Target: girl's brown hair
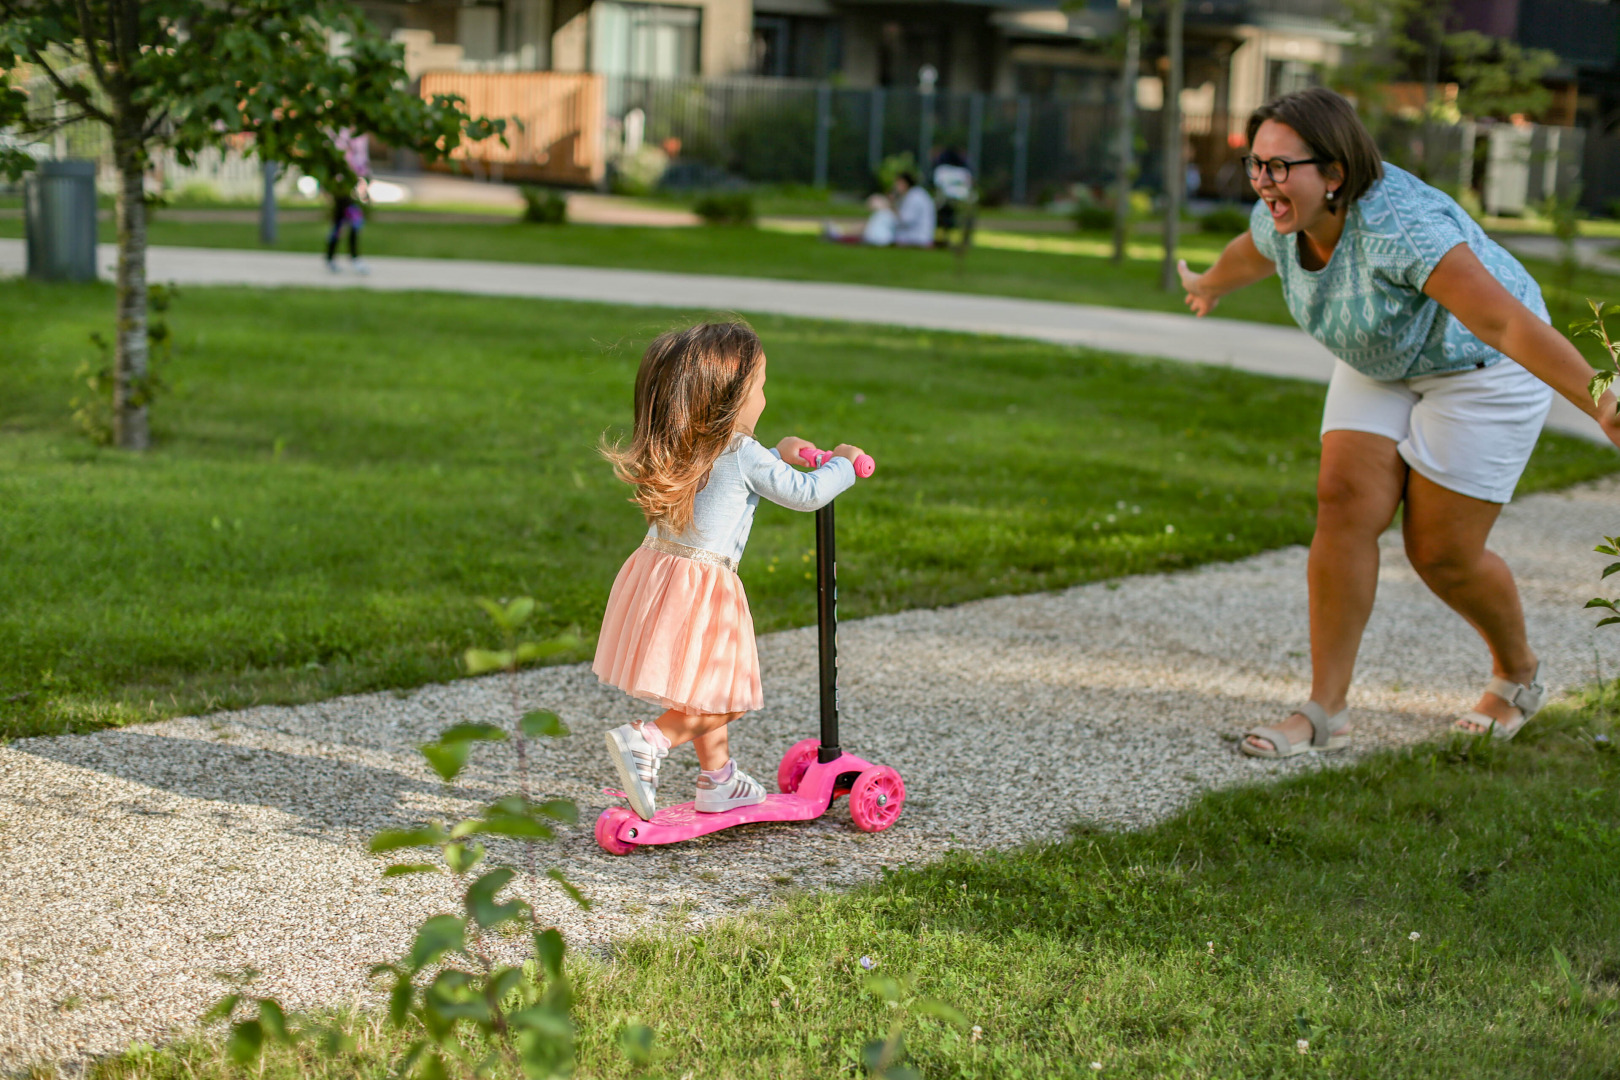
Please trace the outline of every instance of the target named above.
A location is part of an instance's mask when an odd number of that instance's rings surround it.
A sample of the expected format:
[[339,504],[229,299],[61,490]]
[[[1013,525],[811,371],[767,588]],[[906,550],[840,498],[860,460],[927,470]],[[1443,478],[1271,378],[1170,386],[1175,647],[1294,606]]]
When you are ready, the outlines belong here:
[[1259,128],[1267,119],[1285,124],[1296,132],[1309,149],[1311,156],[1335,164],[1343,176],[1335,198],[1327,204],[1331,212],[1351,204],[1384,175],[1381,158],[1375,142],[1349,101],[1333,91],[1318,87],[1284,95],[1256,109],[1247,122],[1247,141],[1251,148]]
[[677,535],[692,523],[694,499],[714,464],[730,442],[740,410],[765,355],[758,336],[748,324],[739,320],[704,324],[660,335],[646,350],[637,375],[634,394],[634,432],[628,449],[604,442],[600,451],[613,464],[616,476],[637,489],[631,500],[640,506],[649,524],[655,523]]

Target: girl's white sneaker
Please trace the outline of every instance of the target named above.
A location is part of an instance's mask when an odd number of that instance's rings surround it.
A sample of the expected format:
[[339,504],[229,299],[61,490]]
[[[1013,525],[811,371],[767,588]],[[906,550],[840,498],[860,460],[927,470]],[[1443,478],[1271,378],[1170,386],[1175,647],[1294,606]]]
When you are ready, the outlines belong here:
[[734,766],[731,779],[718,783],[700,771],[698,779],[694,810],[703,813],[718,813],[765,802],[767,795],[763,786],[738,767]]
[[657,778],[662,759],[667,756],[668,750],[659,748],[647,739],[640,728],[631,724],[625,724],[606,733],[606,742],[609,753],[632,808],[644,820],[651,820],[656,812],[656,796]]

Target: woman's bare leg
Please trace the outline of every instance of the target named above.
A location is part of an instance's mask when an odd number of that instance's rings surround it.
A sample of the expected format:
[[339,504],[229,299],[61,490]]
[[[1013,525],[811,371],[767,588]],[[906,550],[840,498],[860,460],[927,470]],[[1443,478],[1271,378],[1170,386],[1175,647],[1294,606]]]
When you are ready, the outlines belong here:
[[[1379,564],[1378,538],[1391,522],[1401,500],[1408,470],[1391,438],[1364,432],[1332,431],[1323,435],[1319,474],[1317,522],[1308,561],[1312,682],[1311,699],[1333,716],[1344,708],[1359,646],[1375,598]],[[1301,713],[1294,713],[1276,727],[1287,733],[1292,742],[1300,742],[1312,733],[1311,721]],[[1247,742],[1259,749],[1274,749],[1269,740],[1251,736]]]
[[[1414,472],[1408,483],[1403,532],[1409,561],[1428,587],[1480,633],[1492,653],[1494,675],[1526,685],[1535,674],[1537,659],[1528,643],[1521,603],[1512,574],[1503,559],[1486,549],[1485,542],[1503,506],[1453,492]],[[1485,693],[1475,709],[1502,722],[1515,719],[1515,708],[1497,695]],[[1469,730],[1484,731],[1478,724],[1468,724]]]
[[741,712],[725,714],[693,714],[669,710],[656,720],[655,724],[669,740],[672,748],[690,741],[694,744],[701,769],[712,770],[722,769],[730,758],[726,725],[745,714]]

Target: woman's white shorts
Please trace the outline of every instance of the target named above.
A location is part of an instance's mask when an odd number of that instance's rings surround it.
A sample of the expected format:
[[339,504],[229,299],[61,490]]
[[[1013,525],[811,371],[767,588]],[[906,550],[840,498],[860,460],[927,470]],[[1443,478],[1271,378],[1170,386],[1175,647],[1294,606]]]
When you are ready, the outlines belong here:
[[1397,443],[1398,451],[1409,467],[1438,485],[1467,496],[1495,503],[1508,503],[1537,440],[1552,401],[1552,388],[1506,357],[1492,366],[1394,381],[1374,381],[1341,361],[1336,362],[1325,403],[1322,431],[1349,430],[1386,436]]

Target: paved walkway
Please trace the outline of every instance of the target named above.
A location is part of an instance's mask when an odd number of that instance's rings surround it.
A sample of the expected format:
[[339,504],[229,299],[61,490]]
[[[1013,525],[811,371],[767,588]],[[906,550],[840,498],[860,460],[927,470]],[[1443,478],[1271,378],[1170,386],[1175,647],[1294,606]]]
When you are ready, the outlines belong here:
[[[1264,374],[1326,382],[1334,360],[1324,347],[1296,328],[1217,318],[1003,297],[847,284],[519,263],[389,257],[371,258],[369,276],[327,273],[316,255],[255,250],[153,247],[149,253],[149,280],[198,285],[242,285],[437,291],[785,315],[1015,337],[1234,368]],[[1548,421],[1548,428],[1604,442],[1593,420],[1559,398]],[[0,273],[21,273],[26,262],[22,241],[0,240]],[[97,253],[105,275],[110,276],[117,252],[108,244]]]

